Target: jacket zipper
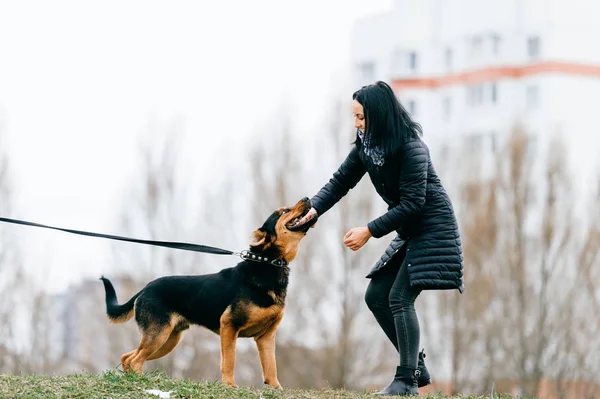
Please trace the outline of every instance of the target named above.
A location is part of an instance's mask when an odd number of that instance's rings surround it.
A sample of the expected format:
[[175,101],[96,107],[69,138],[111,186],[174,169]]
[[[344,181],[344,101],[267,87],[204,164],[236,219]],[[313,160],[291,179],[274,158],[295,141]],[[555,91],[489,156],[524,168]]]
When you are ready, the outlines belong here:
[[376,167],[381,183],[382,191],[383,189],[384,193],[386,192],[385,187],[384,180],[382,175],[380,171],[381,168],[378,164]]

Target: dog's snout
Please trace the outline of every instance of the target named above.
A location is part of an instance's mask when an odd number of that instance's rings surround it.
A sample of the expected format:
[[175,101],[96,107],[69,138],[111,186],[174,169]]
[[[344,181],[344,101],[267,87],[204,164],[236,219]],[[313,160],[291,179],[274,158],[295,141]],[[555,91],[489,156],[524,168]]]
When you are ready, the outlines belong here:
[[310,199],[307,197],[305,197],[300,201],[305,202],[310,202]]

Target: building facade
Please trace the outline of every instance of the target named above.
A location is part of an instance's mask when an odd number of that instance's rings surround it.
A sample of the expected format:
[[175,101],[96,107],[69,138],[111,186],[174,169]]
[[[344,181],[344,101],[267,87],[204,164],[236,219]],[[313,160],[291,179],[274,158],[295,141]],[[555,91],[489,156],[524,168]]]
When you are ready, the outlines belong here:
[[531,137],[532,147],[541,155],[555,133],[569,141],[568,154],[579,184],[589,185],[589,179],[597,179],[600,144],[600,121],[595,110],[600,101],[600,28],[595,16],[600,7],[594,0],[395,0],[393,9],[386,13],[361,20],[355,26],[352,36],[352,59],[354,83],[359,86],[381,79],[389,82],[406,108],[423,127],[426,140],[434,152],[441,153],[460,143],[474,153],[485,155],[496,150],[516,124],[520,124]]

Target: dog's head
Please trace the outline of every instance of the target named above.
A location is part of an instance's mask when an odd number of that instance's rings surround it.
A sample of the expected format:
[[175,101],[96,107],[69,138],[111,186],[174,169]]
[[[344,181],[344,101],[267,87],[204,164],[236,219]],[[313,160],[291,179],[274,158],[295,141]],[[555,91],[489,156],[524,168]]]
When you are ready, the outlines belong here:
[[309,198],[303,198],[297,204],[290,208],[281,208],[276,210],[269,216],[261,227],[252,233],[252,237],[253,241],[250,245],[252,253],[261,253],[272,258],[279,258],[284,260],[289,263],[296,257],[300,241],[304,238],[309,229],[316,223],[317,217],[299,226],[298,225],[301,218],[308,213],[311,208],[311,204]]

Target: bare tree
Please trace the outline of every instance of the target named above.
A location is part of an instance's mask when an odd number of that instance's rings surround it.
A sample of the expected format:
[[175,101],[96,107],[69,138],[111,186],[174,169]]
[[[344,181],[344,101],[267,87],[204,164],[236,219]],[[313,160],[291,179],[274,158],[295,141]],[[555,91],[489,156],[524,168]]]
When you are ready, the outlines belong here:
[[[337,276],[333,276],[336,282],[337,312],[337,328],[324,330],[324,338],[332,349],[328,354],[325,366],[333,372],[330,384],[337,388],[357,388],[364,385],[379,383],[372,377],[384,375],[388,379],[390,373],[384,371],[393,369],[392,365],[399,360],[391,344],[380,329],[364,302],[364,293],[368,281],[364,277],[377,260],[389,242],[385,238],[381,240],[371,240],[361,251],[351,252],[343,243],[343,238],[347,231],[356,226],[364,225],[385,211],[385,204],[379,198],[365,175],[364,179],[335,207],[324,216],[322,224],[329,237],[329,241],[320,245],[317,250],[321,252],[325,264],[336,265]],[[339,100],[331,113],[332,119],[326,136],[333,159],[326,171],[320,178],[322,182],[326,181],[347,155],[356,136],[355,132],[350,125],[350,119],[345,117],[345,108]]]
[[[22,264],[16,241],[10,229],[3,225],[0,229],[0,337],[0,371],[12,372],[16,370],[18,354],[18,350],[15,339],[20,334],[16,329],[17,321],[14,309],[26,307],[27,303],[25,294],[26,276],[23,271]],[[12,183],[10,173],[10,164],[8,156],[1,145],[2,135],[2,127],[0,124],[0,215],[10,218],[12,209]]]
[[50,297],[43,292],[39,292],[34,296],[31,311],[30,325],[31,333],[31,340],[24,356],[21,357],[18,364],[20,372],[45,374],[50,373],[55,370],[56,360],[60,354],[56,349],[51,332],[55,321],[51,312]]
[[[140,167],[134,180],[124,198],[124,208],[121,218],[121,227],[128,234],[144,237],[150,240],[168,240],[168,236],[174,240],[185,233],[186,213],[186,183],[179,179],[179,160],[180,131],[178,126],[174,123],[164,128],[152,125],[145,134],[140,143]],[[140,278],[172,273],[185,262],[179,262],[185,253],[159,247],[147,246],[118,245],[115,249],[118,255],[122,254],[128,258],[119,267],[121,271],[127,268]]]
[[[441,293],[447,306],[440,306],[442,326],[450,326],[452,337],[451,367],[454,392],[489,391],[494,384],[497,390],[502,384],[509,391],[517,390],[526,395],[537,395],[550,378],[564,381],[582,376],[577,370],[586,372],[593,357],[580,343],[585,342],[595,347],[600,344],[591,331],[598,326],[598,316],[581,310],[583,304],[588,308],[597,306],[596,266],[598,262],[599,235],[597,206],[590,207],[589,223],[584,223],[574,213],[576,199],[582,195],[570,183],[570,176],[563,152],[565,147],[558,139],[550,143],[549,150],[534,157],[529,138],[525,131],[517,127],[502,148],[495,155],[489,173],[482,175],[470,173],[460,186],[460,218],[465,254],[466,276],[466,292],[459,298],[448,293]],[[480,166],[465,165],[471,171],[486,170]],[[517,382],[513,384],[503,384],[503,380]]]
[[[600,373],[600,341],[596,337],[600,322],[600,296],[598,292],[600,233],[600,183],[583,219],[575,211],[579,194],[572,185],[560,140],[552,143],[548,152],[536,162],[526,132],[518,128],[490,160],[464,157],[473,162],[454,172],[468,177],[452,185],[464,245],[466,290],[463,296],[454,291],[424,295],[416,305],[422,308],[424,334],[434,352],[428,359],[442,360],[444,347],[451,343],[449,361],[454,392],[512,391],[517,386],[523,394],[538,395],[552,378],[555,392],[573,392],[572,380],[594,381]],[[246,166],[227,173],[230,178],[217,187],[178,180],[178,143],[176,134],[161,135],[162,141],[141,147],[141,169],[127,196],[131,203],[124,207],[122,219],[123,234],[161,240],[196,241],[240,250],[247,245],[247,236],[277,207],[289,205],[319,189],[347,154],[355,134],[343,121],[342,110],[338,103],[323,134],[312,144],[305,134],[301,140],[292,131],[290,119],[284,115],[264,130],[278,133],[253,139]],[[286,313],[278,334],[278,363],[282,382],[289,387],[332,387],[359,388],[386,382],[398,356],[368,310],[363,299],[368,280],[363,278],[389,242],[373,239],[360,251],[352,253],[342,244],[342,236],[352,227],[363,225],[386,210],[366,178],[320,220],[304,241],[292,266]],[[132,295],[150,279],[166,274],[212,272],[235,263],[238,259],[119,243],[115,248],[118,276],[114,281],[121,301]],[[201,329],[191,329],[172,354],[148,366],[162,368],[178,378],[219,379],[219,337]],[[96,304],[103,301],[100,283],[92,299],[83,301],[77,317],[95,316],[100,322],[88,326],[105,329],[106,342],[99,343],[110,355],[87,361],[78,357],[79,366],[92,371],[115,366],[121,354],[138,345],[139,337],[134,324],[111,326]],[[240,343],[236,371],[241,384],[262,384],[256,350],[250,341]],[[9,246],[4,241],[0,251],[0,285],[17,269],[6,269]],[[0,163],[0,212],[9,202],[4,187],[6,169]],[[54,366],[55,359],[48,355],[30,366],[39,370]],[[35,349],[46,353],[43,337],[36,334]],[[0,349],[0,362],[6,359],[10,344]],[[34,315],[40,335],[44,328],[43,320]],[[43,313],[44,301],[38,300],[35,312]],[[0,302],[0,322],[8,315]],[[0,325],[10,338],[9,323]],[[592,393],[595,386],[591,382],[584,390]],[[76,344],[91,348],[90,340]],[[435,372],[438,362],[427,363]],[[89,329],[78,333],[93,336]],[[198,215],[192,223],[188,214]]]
[[[397,362],[397,355],[385,356],[393,346],[389,343],[364,304],[364,291],[369,280],[364,278],[387,244],[384,240],[373,240],[359,252],[353,253],[344,246],[342,238],[350,228],[365,224],[384,210],[383,200],[378,208],[375,202],[376,194],[365,179],[335,207],[330,210],[304,240],[297,258],[293,264],[285,320],[280,329],[279,351],[282,367],[282,380],[294,380],[296,386],[328,386],[353,388],[369,382],[373,383],[372,374],[380,376],[386,362],[382,362],[382,357],[386,358],[391,371],[393,362]],[[331,118],[323,129],[323,133],[311,136],[303,135],[301,141],[292,133],[289,120],[283,116],[279,123],[268,127],[268,131],[278,131],[279,135],[269,135],[269,142],[258,140],[250,156],[249,178],[253,185],[253,214],[261,218],[276,207],[285,206],[313,193],[306,189],[318,190],[331,176],[350,150],[355,134],[349,125],[344,122],[342,105],[338,102],[332,107]],[[298,368],[297,363],[310,359],[311,367]],[[311,149],[310,137],[317,138]],[[316,184],[306,184],[308,176]],[[316,164],[328,166],[324,168],[314,168]]]
[[[558,295],[561,299],[549,320],[555,335],[553,343],[549,348],[545,365],[549,374],[557,379],[556,395],[565,396],[576,391],[577,397],[594,398],[600,394],[600,382],[597,377],[600,373],[600,341],[597,337],[597,332],[600,327],[598,284],[600,276],[600,184],[596,183],[591,196],[585,207],[585,221],[579,222],[587,226],[580,234],[575,234],[578,238],[573,244],[570,261],[563,267],[571,272],[566,276],[564,272],[560,275],[561,280],[567,278],[568,284],[561,282],[559,291],[552,290],[552,301],[556,301]],[[575,386],[575,382],[587,382]]]
[[[313,261],[317,255],[316,244],[312,230],[302,242],[296,260],[290,265],[291,271],[284,320],[278,330],[277,351],[280,379],[285,386],[300,386],[309,380],[318,384],[325,380],[320,374],[318,367],[290,367],[298,364],[300,358],[317,357],[317,353],[307,348],[306,341],[310,340],[315,345],[320,344],[318,335],[314,329],[314,325],[324,325],[326,321],[319,309],[326,301],[327,286],[325,284],[331,271],[327,269],[321,270],[323,279],[314,279],[315,273]],[[295,142],[291,129],[291,122],[284,109],[275,120],[260,130],[278,133],[256,138],[249,153],[246,179],[251,185],[249,192],[250,199],[245,209],[251,216],[247,231],[250,232],[261,224],[266,216],[277,208],[291,205],[309,194],[305,191],[300,156],[305,157],[306,143]],[[303,154],[297,153],[300,147]]]
[[[468,150],[459,146],[456,152],[440,158],[440,174],[453,201],[460,227],[466,268],[464,277],[466,290],[462,295],[455,290],[422,294],[424,304],[423,315],[425,336],[429,346],[429,366],[435,383],[441,371],[439,365],[446,355],[449,359],[450,385],[453,394],[471,390],[481,390],[481,386],[490,386],[493,379],[495,365],[493,349],[497,342],[496,337],[488,332],[498,331],[491,326],[497,322],[490,313],[490,309],[495,299],[495,272],[493,264],[497,251],[499,236],[499,215],[497,211],[498,181],[489,177],[485,167],[487,160],[470,152],[468,158],[463,154]],[[481,329],[481,321],[489,324],[490,329]],[[477,359],[485,363],[477,365],[472,359]]]
[[[138,173],[139,179],[132,183],[127,199],[135,202],[125,204],[121,219],[123,231],[130,235],[156,240],[196,242],[228,248],[234,241],[232,232],[239,230],[231,208],[222,205],[232,196],[230,191],[237,182],[231,182],[215,188],[192,180],[183,181],[180,172],[180,132],[177,126],[161,130],[156,128],[150,140],[146,136],[140,148],[141,161]],[[124,298],[131,296],[151,280],[164,275],[177,274],[200,274],[217,271],[223,267],[232,265],[232,258],[147,246],[120,246],[115,251],[119,272],[117,291]],[[189,330],[173,353],[146,366],[148,370],[159,368],[174,376],[198,379],[219,379],[219,347],[218,338],[214,333],[195,328]],[[121,354],[131,350],[139,343],[139,335],[133,322],[129,325],[107,326],[112,336],[118,335],[120,339],[110,339],[112,358],[118,360]],[[219,237],[227,240],[216,242],[214,231],[222,232]],[[197,218],[189,217],[198,214]]]
[[[126,235],[152,240],[175,241],[190,241],[185,238],[187,230],[186,203],[187,183],[180,180],[179,170],[180,166],[179,159],[181,129],[175,121],[164,127],[156,124],[149,127],[140,143],[140,167],[137,173],[138,178],[133,181],[127,194],[121,218],[121,226]],[[177,274],[190,269],[191,255],[185,252],[155,246],[133,245],[114,245],[120,279],[123,284],[121,294],[124,300],[135,293],[151,280],[164,275]],[[116,345],[117,340],[111,340],[113,348],[113,359],[119,359],[121,354],[132,350],[139,342],[139,335],[132,322],[130,326],[110,326],[110,331],[121,336]],[[174,373],[175,356],[167,356],[148,365],[149,368],[159,367]]]

